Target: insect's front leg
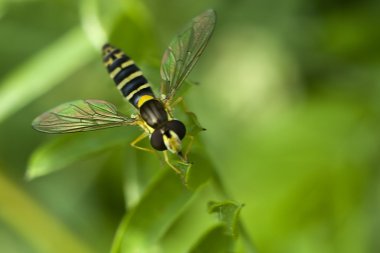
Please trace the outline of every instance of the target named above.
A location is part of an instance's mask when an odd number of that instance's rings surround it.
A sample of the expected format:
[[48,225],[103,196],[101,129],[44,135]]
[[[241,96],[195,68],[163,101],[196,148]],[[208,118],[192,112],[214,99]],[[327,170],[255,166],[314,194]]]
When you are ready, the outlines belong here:
[[179,97],[170,104],[170,106],[174,107],[175,106],[180,103],[184,103],[184,100],[182,96]]
[[174,107],[178,105],[184,113],[186,113],[188,117],[189,117],[193,124],[194,123],[198,126],[201,127],[198,121],[197,120],[194,122],[194,117],[195,118],[196,118],[195,113],[194,113],[188,109],[188,107],[185,102],[183,96],[179,97],[171,103],[169,102],[171,101],[167,101],[165,105],[170,109],[172,107]]
[[146,151],[152,153],[157,153],[153,149],[140,146],[137,145],[137,143],[141,141],[147,137],[149,136],[149,134],[145,132],[144,132],[133,141],[129,144],[133,147],[140,150]]
[[181,170],[174,166],[170,161],[168,156],[168,152],[167,151],[163,151],[164,157],[164,159],[168,166],[176,172],[177,174],[182,175],[182,174]]
[[190,140],[189,141],[186,147],[186,148],[183,153],[183,157],[185,161],[188,161],[188,157],[187,159],[188,154],[190,151],[194,140],[194,136],[192,135],[188,135],[188,137],[186,137]]
[[179,105],[179,108],[186,114],[188,118],[190,123],[194,125],[198,131],[202,131],[206,130],[206,129],[202,127],[197,118],[196,114],[189,110],[183,98],[184,97],[179,97],[170,105],[172,106]]
[[192,131],[191,131],[186,135],[189,140],[187,144],[186,148],[184,148],[183,157],[186,162],[187,160],[187,156],[189,153],[191,149],[195,136],[198,132],[206,130],[206,129],[202,127],[197,118],[196,114],[190,111],[189,110],[185,102],[183,96],[179,97],[171,103],[169,102],[171,101],[165,101],[164,103],[167,108],[170,109],[175,106],[178,105],[181,110],[186,114],[190,123],[195,126]]
[[186,105],[185,105],[183,97],[179,97],[175,100],[173,101],[165,99],[162,100],[164,104],[166,110],[172,118],[173,116],[173,108],[179,104],[181,105],[181,110],[188,114],[189,113],[193,113],[188,110]]

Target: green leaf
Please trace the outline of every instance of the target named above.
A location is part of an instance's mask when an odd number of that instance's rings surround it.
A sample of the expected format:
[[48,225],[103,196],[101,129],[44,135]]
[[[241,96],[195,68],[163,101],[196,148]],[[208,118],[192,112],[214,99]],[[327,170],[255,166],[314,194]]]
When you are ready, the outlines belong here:
[[94,51],[80,28],[74,28],[59,40],[36,55],[11,73],[4,79],[0,81],[0,122],[4,120],[9,116],[40,96],[55,86],[82,66],[86,64],[94,58]]
[[220,253],[233,252],[234,241],[232,237],[226,234],[225,230],[226,230],[224,225],[220,225],[213,228],[204,235],[192,248],[189,252],[192,253],[207,253],[205,252]]
[[201,185],[205,183],[211,178],[215,171],[216,170],[210,159],[206,156],[204,152],[201,152],[202,150],[197,149],[192,152],[190,157],[191,161],[193,164],[187,171],[185,176],[185,180],[186,184],[189,189],[194,190],[201,186]]
[[[152,19],[152,15],[149,10],[145,5],[143,1],[135,0],[130,1],[123,1],[122,5],[117,6],[122,13],[114,19],[112,27],[110,27],[109,40],[113,44],[120,48],[136,62],[141,68],[143,63],[150,62],[153,56],[153,61],[157,61],[157,56],[160,54],[157,46],[158,42],[155,36],[155,24]],[[151,80],[150,76],[146,76]],[[143,68],[144,72],[145,72],[144,66]]]
[[[90,41],[94,46],[96,48],[101,48],[103,44],[107,41],[107,36],[105,30],[104,30],[101,22],[101,18],[99,15],[99,1],[95,0],[84,0],[79,2],[81,22],[83,30],[86,34]],[[118,13],[112,12],[113,16],[118,16]],[[112,7],[114,5],[108,5]],[[103,8],[101,12],[104,12]]]
[[115,237],[111,253],[135,252],[151,252],[158,241],[181,213],[190,201],[193,195],[182,183],[180,178],[171,170],[165,168],[157,177],[147,189],[138,204],[125,215]]
[[239,216],[240,211],[244,205],[243,204],[239,204],[232,201],[228,201],[218,202],[211,201],[208,205],[208,209],[210,213],[215,213],[220,222],[222,222],[225,226],[225,232],[229,235],[235,238],[237,238],[238,234]]
[[[60,253],[72,252],[89,253],[101,252],[81,237],[78,233],[73,232],[67,224],[63,224],[61,219],[49,212],[48,209],[44,209],[40,202],[28,192],[20,187],[21,186],[6,176],[3,172],[7,170],[0,165],[0,204],[1,208],[0,215],[1,225],[0,234],[5,233],[10,236],[18,238],[14,241],[19,242],[8,251],[2,246],[7,244],[7,239],[2,237],[2,242],[0,246],[2,252],[30,252],[49,253],[51,252]],[[20,243],[22,247],[24,239],[28,246],[28,250],[16,251]],[[8,226],[12,230],[7,230]],[[12,233],[7,233],[7,231],[12,231]],[[59,247],[56,245],[62,245]]]
[[82,159],[87,156],[94,153],[99,152],[109,147],[119,144],[124,143],[129,141],[125,138],[125,128],[114,129],[109,129],[100,131],[77,134],[71,134],[61,137],[57,137],[35,150],[31,157],[26,175],[28,179],[33,179],[63,168],[78,160]]
[[243,205],[230,201],[225,201],[223,202],[209,202],[208,208],[210,213],[216,213],[218,220],[222,223],[217,226],[213,228],[200,238],[198,242],[194,245],[190,251],[190,253],[198,253],[209,252],[218,253],[231,252],[235,252],[234,248],[238,233],[237,233],[239,222],[238,217],[241,209]]

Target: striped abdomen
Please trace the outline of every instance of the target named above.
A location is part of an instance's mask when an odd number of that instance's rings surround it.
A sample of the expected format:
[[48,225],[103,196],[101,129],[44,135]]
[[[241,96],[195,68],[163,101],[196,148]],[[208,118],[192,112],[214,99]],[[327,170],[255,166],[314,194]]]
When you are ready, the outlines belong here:
[[140,108],[144,102],[149,100],[154,99],[154,95],[149,83],[141,71],[130,58],[126,55],[120,50],[108,44],[103,45],[103,61],[111,77],[114,81],[117,87],[123,95],[131,104],[137,108]]

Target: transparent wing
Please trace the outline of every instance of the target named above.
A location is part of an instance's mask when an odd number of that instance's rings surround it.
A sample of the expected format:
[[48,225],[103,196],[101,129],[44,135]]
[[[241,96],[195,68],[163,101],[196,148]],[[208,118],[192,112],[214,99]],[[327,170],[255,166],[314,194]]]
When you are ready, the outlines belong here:
[[135,125],[136,120],[126,117],[119,113],[114,105],[105,101],[99,100],[76,100],[58,106],[38,116],[32,123],[33,128],[39,131],[49,133],[68,133],[73,132],[88,131],[113,127],[127,125]]
[[175,94],[194,66],[207,45],[208,42],[213,32],[216,19],[215,11],[210,9],[194,18],[188,27],[181,33],[172,40],[168,48],[164,53],[161,65],[161,77],[163,81],[161,88],[161,93],[165,95],[169,100],[173,98]]

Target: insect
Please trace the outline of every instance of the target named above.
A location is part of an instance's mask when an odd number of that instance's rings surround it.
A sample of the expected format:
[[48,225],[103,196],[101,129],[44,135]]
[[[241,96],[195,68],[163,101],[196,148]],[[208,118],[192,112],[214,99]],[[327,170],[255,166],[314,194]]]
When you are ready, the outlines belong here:
[[[120,113],[113,104],[102,100],[77,100],[62,104],[46,112],[35,118],[32,124],[33,128],[39,131],[49,133],[68,133],[95,130],[119,126],[137,125],[145,131],[131,143],[133,147],[150,152],[163,151],[166,163],[176,172],[180,174],[180,170],[169,161],[167,151],[176,154],[182,162],[188,164],[187,153],[183,153],[182,141],[186,134],[186,128],[184,124],[173,117],[173,108],[182,98],[175,95],[196,63],[206,47],[214,29],[216,16],[214,10],[210,9],[194,18],[184,31],[177,35],[170,43],[163,56],[160,70],[161,80],[161,96],[155,96],[149,83],[132,59],[120,50],[107,43],[102,47],[103,62],[121,94],[134,106],[138,113],[129,117]],[[150,137],[150,143],[154,150],[148,148],[137,146],[137,143],[148,136]]]

